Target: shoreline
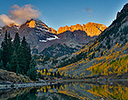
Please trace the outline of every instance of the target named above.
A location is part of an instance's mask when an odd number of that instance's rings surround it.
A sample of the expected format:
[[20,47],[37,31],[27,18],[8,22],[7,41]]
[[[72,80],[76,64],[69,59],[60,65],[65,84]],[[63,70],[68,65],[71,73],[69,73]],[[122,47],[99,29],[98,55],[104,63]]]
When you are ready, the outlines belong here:
[[91,79],[68,79],[60,80],[56,80],[56,82],[110,82],[123,81],[128,81],[128,79],[108,79],[110,78],[106,79],[95,78]]
[[48,83],[44,82],[46,83],[39,82],[41,83],[37,82],[39,83],[36,82],[34,83],[18,83],[4,84],[0,84],[0,89],[7,89],[14,88],[15,89],[20,88],[33,87],[38,87],[42,86],[53,85],[57,83]]
[[118,82],[123,82],[128,81],[128,79],[66,79],[62,80],[56,80],[52,81],[54,80],[43,82],[39,82],[31,83],[33,82],[29,83],[14,83],[6,84],[8,83],[4,84],[0,84],[0,89],[9,89],[14,88],[15,89],[20,88],[33,87],[37,87],[50,85],[54,85],[59,83],[72,82],[85,82],[89,83],[87,82],[94,83],[100,83],[98,84],[103,83]]

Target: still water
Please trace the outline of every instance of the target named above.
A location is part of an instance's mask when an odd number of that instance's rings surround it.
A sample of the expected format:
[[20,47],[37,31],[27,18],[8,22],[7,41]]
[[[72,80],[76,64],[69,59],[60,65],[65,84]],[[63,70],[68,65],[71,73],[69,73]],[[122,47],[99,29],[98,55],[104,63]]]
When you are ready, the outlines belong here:
[[120,82],[118,83],[110,83],[96,84],[92,83],[78,82],[71,82],[69,83],[63,83],[55,85],[47,86],[38,87],[32,88],[16,89],[6,90],[0,90],[0,100],[128,100],[128,87],[127,83],[123,82],[125,83]]

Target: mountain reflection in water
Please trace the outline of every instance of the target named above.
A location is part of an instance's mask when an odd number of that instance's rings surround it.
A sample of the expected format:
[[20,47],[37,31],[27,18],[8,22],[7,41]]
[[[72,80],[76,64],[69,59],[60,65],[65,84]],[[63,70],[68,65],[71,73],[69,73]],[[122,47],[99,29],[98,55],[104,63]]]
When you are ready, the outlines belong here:
[[116,100],[114,99],[123,100],[128,100],[128,94],[127,96],[128,90],[128,86],[125,86],[128,84],[122,83],[117,83],[99,84],[94,84],[82,82],[73,82],[69,83],[63,83],[55,85],[32,88],[18,89],[8,91],[2,90],[0,90],[0,100]]

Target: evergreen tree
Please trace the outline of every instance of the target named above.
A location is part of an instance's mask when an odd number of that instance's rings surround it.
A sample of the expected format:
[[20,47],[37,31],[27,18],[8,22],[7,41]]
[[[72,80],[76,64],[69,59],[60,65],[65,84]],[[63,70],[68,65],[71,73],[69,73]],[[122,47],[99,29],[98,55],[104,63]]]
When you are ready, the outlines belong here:
[[38,73],[38,77],[41,78],[42,78],[42,77],[41,73]]
[[11,58],[11,57],[13,54],[14,48],[13,50],[12,38],[11,39],[10,34],[9,32],[7,42],[8,52],[9,62],[10,64]]
[[27,73],[27,75],[31,78],[29,79],[36,80],[37,76],[35,67],[36,65],[36,63],[33,59],[30,64],[30,68]]
[[24,47],[27,47],[28,46],[28,42],[27,44],[26,39],[24,35],[22,42],[21,41],[21,45]]
[[54,73],[54,77],[56,77],[57,76],[55,71]]
[[[23,74],[26,74],[28,69],[27,68],[27,62],[25,54],[22,46],[19,46],[18,50],[17,51],[17,63],[18,63],[21,70],[22,75]],[[17,66],[16,65],[16,67],[17,67]]]
[[48,69],[46,69],[46,75],[48,73]]
[[3,51],[4,50],[0,49],[0,62],[3,58]]
[[21,45],[23,48],[23,53],[25,54],[25,58],[24,58],[26,61],[26,69],[29,69],[29,67],[31,59],[31,52],[30,47],[27,42],[24,36],[23,39],[21,43]]
[[7,70],[11,71],[9,70],[11,70],[11,66],[9,62],[7,62],[6,69]]
[[30,44],[29,46],[24,36],[21,44],[20,46],[20,38],[18,33],[16,33],[13,43],[12,42],[11,40],[13,39],[11,38],[9,33],[8,35],[6,31],[4,39],[1,45],[2,50],[1,48],[0,51],[0,68],[8,70],[15,72],[16,72],[17,76],[19,74],[17,73],[26,74],[31,78],[31,79],[36,80],[36,76],[37,77],[35,68],[36,64],[34,60],[33,61],[31,57],[31,53]]
[[20,69],[19,64],[17,64],[16,73],[17,76],[18,74],[19,72],[20,74]]
[[11,63],[11,67],[10,71],[16,72],[17,64],[18,64],[17,55],[15,51],[14,52],[12,56]]
[[59,72],[56,73],[57,78],[60,78],[61,76]]
[[3,59],[3,63],[5,67],[6,65],[6,64],[9,59],[8,60],[8,55],[7,42],[7,33],[6,31],[4,39],[1,45],[1,47],[3,51],[3,57],[4,55]]
[[12,54],[13,54],[13,50],[12,41],[11,43],[12,38],[10,37],[10,33],[8,36],[6,31],[4,41],[2,42],[1,47],[3,51],[3,60],[2,58],[3,62],[5,68],[8,61],[9,62],[10,62]]
[[13,43],[16,53],[18,49],[18,48],[20,45],[20,38],[18,33],[16,33],[15,36]]
[[18,73],[21,73],[21,69],[18,62],[18,57],[16,53],[16,51],[14,51],[11,62],[10,66],[11,64],[10,71],[16,72],[16,75],[18,75]]
[[53,73],[52,71],[50,76],[53,77]]
[[0,68],[3,69],[4,67],[2,59],[0,63]]

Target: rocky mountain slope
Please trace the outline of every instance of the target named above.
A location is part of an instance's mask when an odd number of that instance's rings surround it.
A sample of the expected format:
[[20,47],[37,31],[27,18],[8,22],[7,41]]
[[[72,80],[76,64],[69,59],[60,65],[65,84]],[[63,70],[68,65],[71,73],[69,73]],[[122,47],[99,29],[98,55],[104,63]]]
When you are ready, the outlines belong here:
[[77,30],[83,31],[87,33],[87,36],[92,36],[90,37],[97,36],[108,27],[104,26],[106,25],[95,23],[89,22],[89,23],[81,25],[80,24],[72,25],[70,27],[66,25],[67,26],[61,27],[57,30],[57,34],[60,34],[64,32],[69,31],[73,32]]
[[[61,32],[61,34],[56,34],[59,32],[52,28],[49,28],[46,24],[41,21],[37,19],[33,19],[29,20],[25,23],[19,26],[13,24],[6,26],[0,28],[0,32],[1,36],[0,37],[0,42],[3,39],[5,32],[11,33],[10,34],[13,39],[15,35],[15,33],[19,32],[21,39],[24,35],[25,36],[27,40],[30,44],[32,49],[36,49],[40,52],[46,48],[50,47],[52,45],[60,43],[64,44],[64,43],[69,46],[72,45],[78,44],[78,45],[82,43],[87,43],[95,38],[91,36],[96,36],[100,34],[102,30],[103,30],[107,27],[105,25],[93,23],[89,23],[83,26],[80,25],[84,29],[79,30],[80,28],[78,27],[79,25],[74,25],[72,31],[68,30]],[[61,30],[61,28],[58,29]],[[87,31],[84,31],[85,30]]]
[[15,35],[15,33],[17,33],[18,32],[21,38],[24,36],[25,36],[27,40],[30,44],[33,49],[36,45],[38,49],[38,47],[41,42],[45,42],[57,39],[59,38],[56,36],[54,31],[56,30],[53,29],[48,27],[46,24],[39,20],[35,19],[32,19],[28,21],[20,26],[18,26],[14,24],[6,26],[5,25],[2,29],[1,27],[1,34],[2,36],[0,38],[2,39],[4,36],[5,32],[11,33],[10,34],[13,39]]
[[128,65],[128,24],[128,4],[126,4],[121,11],[117,15],[117,17],[113,22],[106,30],[102,32],[100,36],[91,43],[88,43],[81,51],[74,54],[74,57],[63,62],[61,65],[62,68],[59,68],[59,72],[66,77],[75,78],[82,78],[90,76],[97,77],[95,76],[105,75],[109,76],[110,75],[112,79],[113,74],[114,76],[115,74],[118,78],[120,75],[124,75],[125,76],[128,70],[127,71]]
[[[13,24],[6,26],[0,28],[0,42],[2,41],[6,32],[9,33],[12,38],[12,42],[13,40],[15,35],[18,31],[22,41],[22,37],[25,36],[27,40],[31,47],[32,51],[33,54],[37,54],[36,58],[38,58],[36,62],[40,62],[40,64],[48,68],[53,68],[54,65],[58,66],[61,62],[60,59],[64,59],[70,56],[72,56],[72,53],[74,53],[79,50],[82,46],[92,41],[97,37],[96,34],[99,35],[101,32],[103,26],[105,29],[105,26],[101,24],[91,23],[91,22],[83,26],[80,25],[82,27],[85,29],[78,30],[80,29],[78,25],[74,26],[72,31],[68,30],[60,34],[57,34],[57,31],[52,28],[49,28],[46,24],[41,21],[37,19],[32,19],[30,20],[29,20],[25,23],[19,26]],[[48,61],[45,59],[43,58],[47,58],[48,55],[48,58],[51,57]],[[86,32],[84,31],[86,29]],[[86,33],[87,31],[89,33]],[[43,60],[40,60],[41,59]],[[55,62],[57,63],[54,63]]]

